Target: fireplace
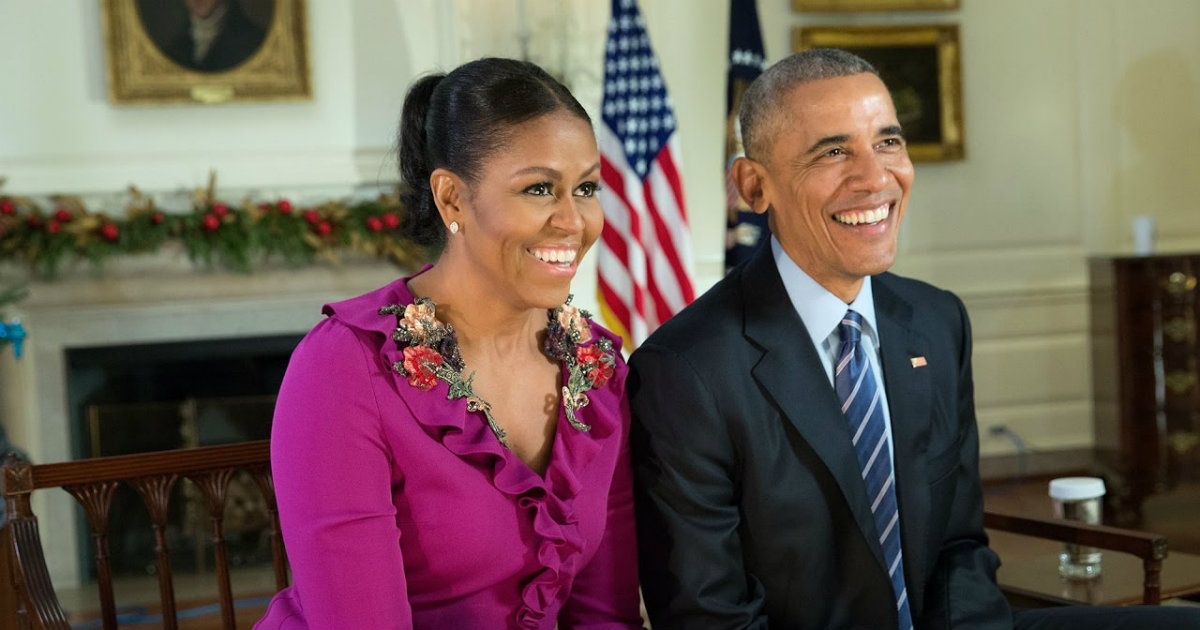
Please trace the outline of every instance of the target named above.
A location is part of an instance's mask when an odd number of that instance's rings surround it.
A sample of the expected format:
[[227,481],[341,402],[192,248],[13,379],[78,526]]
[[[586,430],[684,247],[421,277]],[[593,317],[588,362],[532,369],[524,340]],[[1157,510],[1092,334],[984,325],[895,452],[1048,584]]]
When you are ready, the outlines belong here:
[[[87,277],[32,284],[30,297],[7,314],[19,317],[30,332],[24,357],[17,362],[9,352],[0,356],[0,416],[12,440],[40,464],[91,456],[259,438],[269,431],[270,408],[289,353],[299,338],[321,319],[320,305],[367,292],[406,273],[389,263],[353,260],[340,266],[269,270],[249,275],[195,271],[182,255],[163,254],[108,269],[104,278]],[[56,587],[77,587],[87,579],[90,561],[86,533],[75,502],[65,492],[36,493],[33,499],[49,570]],[[204,554],[172,547],[172,563],[202,565]],[[174,374],[167,384],[153,384],[145,375],[158,369]],[[187,483],[182,483],[173,508],[187,512]],[[245,508],[247,522],[253,521],[253,506],[237,504],[237,489],[230,512]],[[186,514],[180,514],[179,544],[187,537]],[[180,374],[199,372],[215,378],[202,382]],[[113,375],[101,377],[96,366],[108,362]],[[159,368],[146,367],[150,358],[163,360]],[[137,562],[131,559],[129,571],[139,570]],[[259,375],[247,376],[252,365]],[[134,436],[122,442],[121,432]],[[220,390],[221,381],[233,387]]]
[[[75,459],[224,444],[269,438],[275,398],[291,352],[301,336],[290,335],[77,348],[66,350],[68,405],[73,455]],[[150,574],[155,570],[154,540],[147,511],[135,491],[122,485],[114,497],[109,517],[111,565],[114,577]],[[211,558],[210,529],[202,493],[188,480],[181,480],[174,490],[167,521],[167,535],[172,551],[172,566],[176,572],[205,571]],[[231,481],[226,539],[233,566],[269,563],[272,555],[267,534],[269,519],[266,505],[249,474]],[[76,518],[83,579],[94,578],[94,548],[81,511]]]

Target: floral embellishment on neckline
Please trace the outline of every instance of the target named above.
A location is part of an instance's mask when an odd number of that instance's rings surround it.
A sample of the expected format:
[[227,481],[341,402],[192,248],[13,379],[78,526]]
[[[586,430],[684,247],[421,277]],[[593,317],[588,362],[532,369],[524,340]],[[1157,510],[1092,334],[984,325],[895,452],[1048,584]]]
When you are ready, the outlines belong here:
[[603,387],[613,375],[615,364],[615,353],[610,341],[602,337],[587,345],[594,338],[587,320],[592,316],[586,311],[570,305],[573,297],[569,295],[565,304],[549,312],[547,331],[543,351],[566,367],[568,374],[567,382],[562,388],[561,394],[566,417],[571,426],[582,431],[590,431],[591,427],[579,420],[576,412],[590,402],[586,392],[592,389]]
[[402,364],[404,370],[408,377],[409,384],[427,391],[436,385],[437,376],[436,369],[443,364],[442,356],[428,346],[418,345],[405,347],[403,351],[404,357]]
[[[392,304],[379,309],[379,315],[395,315],[398,324],[391,338],[402,348],[403,360],[394,362],[391,369],[407,378],[409,384],[423,391],[431,390],[440,380],[448,384],[447,400],[465,398],[468,412],[482,412],[491,430],[504,448],[511,450],[504,431],[492,415],[490,405],[473,391],[474,372],[464,378],[465,364],[461,356],[453,327],[438,320],[434,303],[428,298],[421,298],[408,305]],[[592,428],[580,420],[576,412],[589,404],[588,391],[605,385],[613,375],[615,367],[615,351],[607,338],[594,339],[589,323],[590,313],[570,305],[570,295],[565,304],[549,311],[543,352],[560,363],[567,370],[567,382],[561,388],[562,402],[566,418],[571,426],[585,433]]]
[[491,413],[489,404],[478,396],[473,389],[474,372],[464,379],[462,375],[465,365],[458,348],[456,333],[453,327],[438,320],[434,303],[429,298],[422,298],[409,305],[389,305],[379,309],[379,315],[394,315],[397,319],[397,327],[391,337],[397,344],[402,346],[403,360],[393,363],[392,367],[395,372],[407,377],[409,384],[425,391],[432,389],[440,379],[449,385],[447,399],[465,398],[468,412],[483,412],[490,428],[504,447],[508,448],[505,431],[499,427]]
[[603,387],[612,376],[614,371],[614,361],[599,347],[593,345],[576,347],[576,360],[592,383],[591,388]]
[[586,343],[591,340],[592,336],[590,327],[587,322],[590,314],[570,305],[573,295],[571,295],[565,304],[551,311],[551,323],[557,322],[559,328],[565,332],[574,344]]

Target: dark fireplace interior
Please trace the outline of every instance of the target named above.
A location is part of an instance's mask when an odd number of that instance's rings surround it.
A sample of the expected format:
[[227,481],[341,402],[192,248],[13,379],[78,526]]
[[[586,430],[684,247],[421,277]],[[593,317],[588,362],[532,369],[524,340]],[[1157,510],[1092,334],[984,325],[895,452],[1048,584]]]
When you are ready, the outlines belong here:
[[[69,405],[71,417],[73,456],[77,459],[241,442],[268,438],[275,398],[290,356],[301,335],[274,336],[72,349],[67,352]],[[154,573],[154,541],[149,516],[135,490],[123,485],[116,491],[109,519],[109,550],[114,576],[148,575]],[[174,573],[211,570],[211,526],[202,496],[189,480],[180,480],[174,487],[166,530]],[[225,534],[231,565],[270,564],[270,550],[266,535],[268,517],[261,496],[248,474],[233,478],[226,503]],[[81,507],[77,517],[83,574],[94,579],[94,549]]]

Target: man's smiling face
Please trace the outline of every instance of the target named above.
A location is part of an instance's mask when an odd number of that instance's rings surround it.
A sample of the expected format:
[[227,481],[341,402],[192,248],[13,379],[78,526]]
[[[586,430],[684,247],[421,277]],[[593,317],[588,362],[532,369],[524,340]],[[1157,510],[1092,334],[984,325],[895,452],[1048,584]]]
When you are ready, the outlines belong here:
[[762,201],[755,209],[770,208],[772,230],[789,256],[816,281],[848,303],[855,298],[863,278],[890,269],[896,255],[898,235],[914,174],[890,95],[881,80],[872,73],[805,82],[793,87],[781,108],[779,130],[763,162]]

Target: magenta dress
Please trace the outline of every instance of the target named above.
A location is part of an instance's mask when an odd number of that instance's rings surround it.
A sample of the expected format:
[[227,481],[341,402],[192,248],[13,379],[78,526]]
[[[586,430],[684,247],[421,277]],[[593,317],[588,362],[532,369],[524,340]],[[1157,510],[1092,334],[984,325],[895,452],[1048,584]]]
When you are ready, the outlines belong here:
[[[480,412],[469,412],[465,398],[448,400],[446,381],[423,391],[391,367],[405,355],[391,335],[397,328],[397,316],[378,314],[381,306],[413,303],[404,278],[363,296],[324,306],[326,317],[296,348],[278,397],[272,434],[271,456],[282,529],[295,584],[276,594],[256,628],[490,628],[640,628],[631,471],[627,446],[629,412],[623,395],[626,369],[618,350],[613,376],[602,386],[587,392],[590,403],[575,412],[591,431],[581,431],[567,421],[562,409],[544,479],[502,445]],[[618,341],[612,334],[588,321],[594,337]]]

